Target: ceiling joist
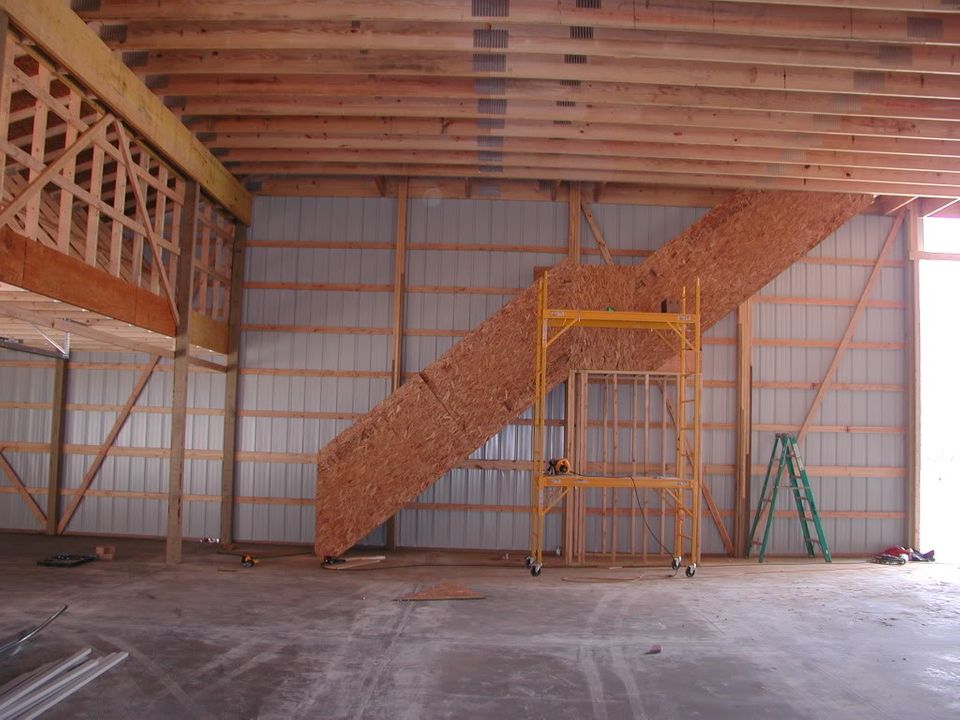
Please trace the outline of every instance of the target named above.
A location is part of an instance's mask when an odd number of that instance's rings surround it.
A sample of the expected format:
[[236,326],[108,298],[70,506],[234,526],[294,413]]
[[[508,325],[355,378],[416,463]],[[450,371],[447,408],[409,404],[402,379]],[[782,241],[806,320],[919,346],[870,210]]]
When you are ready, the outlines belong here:
[[960,195],[960,14],[955,0],[753,0],[486,0],[292,0],[280,3],[263,0],[100,0],[78,3],[79,14],[228,168],[256,188],[277,187],[280,181],[301,189],[320,176],[364,178],[370,191],[383,194],[388,176],[459,178],[465,194],[475,195],[488,179],[663,184],[697,188],[784,188],[937,198],[938,207]]

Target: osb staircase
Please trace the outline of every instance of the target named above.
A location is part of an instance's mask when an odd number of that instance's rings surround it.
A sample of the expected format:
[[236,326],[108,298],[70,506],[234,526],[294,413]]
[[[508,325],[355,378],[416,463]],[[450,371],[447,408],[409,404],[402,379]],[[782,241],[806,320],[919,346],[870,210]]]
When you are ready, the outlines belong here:
[[[535,288],[531,286],[325,447],[319,454],[315,551],[322,556],[341,554],[527,409],[533,399]],[[773,192],[742,192],[731,197],[637,266],[587,266],[562,263],[547,272],[550,307],[655,311],[664,299],[677,297],[679,286],[701,280],[703,329],[709,328],[872,202],[864,195]],[[560,383],[574,369],[656,369],[672,351],[654,337],[593,329],[570,332],[550,348],[550,386]]]

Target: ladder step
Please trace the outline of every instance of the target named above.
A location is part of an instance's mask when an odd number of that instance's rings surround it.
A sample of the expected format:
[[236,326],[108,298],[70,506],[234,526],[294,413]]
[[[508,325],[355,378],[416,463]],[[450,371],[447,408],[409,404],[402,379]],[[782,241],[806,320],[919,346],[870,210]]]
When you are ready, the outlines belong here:
[[[760,532],[769,533],[774,518],[773,501],[781,488],[791,491],[794,500],[803,532],[808,551],[813,555],[813,543],[819,543],[825,562],[831,562],[827,541],[823,536],[823,530],[800,450],[795,436],[789,434],[777,433],[757,511],[754,517],[753,536]],[[750,546],[759,545],[761,563],[767,546],[767,540],[761,535],[758,539],[750,538]],[[812,521],[815,527],[816,537],[811,537],[809,525]],[[779,457],[779,465],[775,466]]]

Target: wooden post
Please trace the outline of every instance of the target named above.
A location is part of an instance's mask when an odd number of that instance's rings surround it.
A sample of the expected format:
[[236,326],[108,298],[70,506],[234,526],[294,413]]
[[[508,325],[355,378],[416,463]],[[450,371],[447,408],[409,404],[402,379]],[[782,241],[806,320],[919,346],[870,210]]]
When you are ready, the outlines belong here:
[[189,326],[192,302],[194,245],[199,207],[199,187],[195,181],[188,181],[186,185],[179,236],[180,240],[180,253],[177,265],[176,287],[174,296],[178,320],[175,342],[173,370],[173,394],[171,412],[171,431],[166,544],[166,560],[167,564],[180,563],[182,556],[182,493],[185,457],[186,423],[187,419],[186,408],[189,373]]
[[905,393],[907,428],[906,438],[905,509],[905,542],[915,548],[919,548],[920,486],[920,433],[921,425],[920,368],[919,262],[916,255],[923,248],[922,221],[915,202],[906,207],[907,238],[908,244],[905,266],[905,294],[906,304],[905,313],[907,361],[905,365]]
[[[587,372],[577,372],[579,378],[578,383],[577,457],[580,468],[578,472],[585,473],[587,460],[587,430],[589,422]],[[581,489],[576,489],[576,532],[577,560],[578,564],[583,564],[585,559],[586,513],[586,493]]]
[[584,217],[587,222],[596,243],[606,265],[614,265],[612,256],[605,241],[598,223],[593,213],[585,202],[581,204],[582,212]]
[[581,261],[581,223],[580,219],[581,211],[581,184],[570,182],[568,192],[568,258],[574,263],[579,264]]
[[737,366],[736,386],[737,392],[734,531],[734,553],[740,554],[745,552],[749,525],[750,501],[751,464],[752,411],[751,407],[752,387],[752,304],[750,298],[737,308],[737,334],[736,338]]
[[46,534],[55,535],[57,531],[58,508],[61,479],[61,469],[63,452],[63,430],[67,361],[61,357],[55,360],[54,373],[54,382],[51,406],[51,412],[50,455],[48,468],[48,490],[46,520]]
[[[401,383],[403,340],[403,323],[406,246],[407,242],[409,178],[405,177],[398,181],[396,205],[394,262],[393,303],[391,363],[391,392],[397,391]],[[392,515],[387,521],[385,527],[385,549],[392,550],[396,548],[397,538],[396,516]]]
[[232,254],[231,279],[228,314],[228,339],[227,368],[225,378],[223,453],[221,480],[220,539],[222,543],[234,542],[234,497],[236,468],[238,388],[242,310],[242,293],[245,265],[246,227],[238,223],[235,232]]
[[[570,372],[564,387],[565,391],[564,438],[564,456],[571,462],[572,470],[577,470],[579,466],[577,461],[575,449],[575,396],[576,372]],[[573,565],[574,529],[575,524],[574,503],[574,490],[568,488],[562,502],[563,529],[562,534],[562,549],[565,565]]]

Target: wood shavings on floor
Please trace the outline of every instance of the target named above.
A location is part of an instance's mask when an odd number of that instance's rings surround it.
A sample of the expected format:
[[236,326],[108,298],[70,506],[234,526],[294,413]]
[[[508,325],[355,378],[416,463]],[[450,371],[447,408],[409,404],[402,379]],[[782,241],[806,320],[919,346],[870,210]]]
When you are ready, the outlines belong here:
[[441,583],[401,596],[397,600],[403,602],[417,602],[451,600],[473,600],[482,599],[486,597],[463,585],[456,583]]

